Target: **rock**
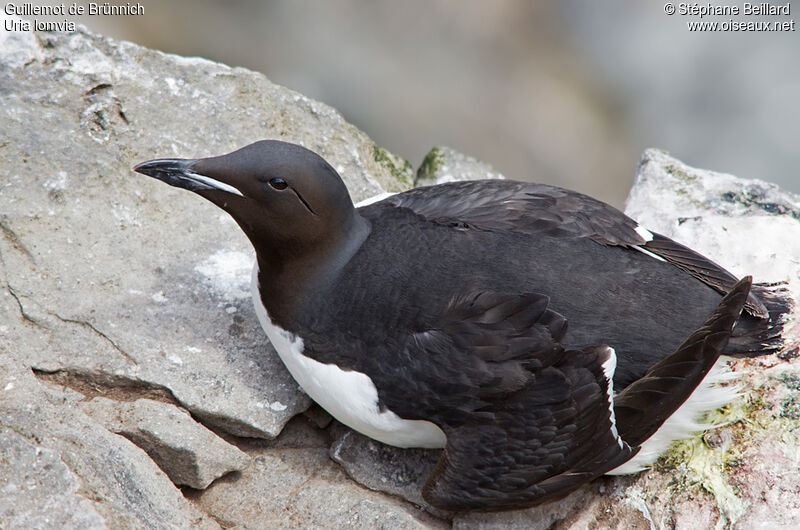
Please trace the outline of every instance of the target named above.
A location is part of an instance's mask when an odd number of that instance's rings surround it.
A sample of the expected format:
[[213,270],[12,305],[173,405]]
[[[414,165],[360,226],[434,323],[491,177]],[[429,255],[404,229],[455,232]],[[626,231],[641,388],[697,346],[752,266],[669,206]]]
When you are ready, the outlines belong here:
[[342,466],[352,479],[374,491],[380,491],[401,497],[421,507],[438,516],[447,517],[445,513],[429,506],[423,499],[421,494],[422,488],[436,464],[441,454],[441,450],[401,449],[386,445],[366,437],[338,423],[338,435],[330,448],[330,457]]
[[488,164],[444,146],[438,146],[431,149],[424,158],[416,173],[415,186],[424,186],[449,182],[482,179],[501,179],[506,178]]
[[[709,447],[700,437],[676,444],[665,461],[675,466],[670,475],[689,492],[698,491],[698,484],[714,498],[709,504],[717,512],[710,520],[711,525],[734,524],[738,527],[795,527],[800,525],[800,480],[800,417],[795,397],[800,385],[800,362],[796,360],[800,337],[797,306],[800,298],[800,198],[769,183],[693,168],[659,150],[650,149],[644,153],[625,211],[647,227],[694,248],[740,276],[752,273],[756,282],[788,282],[786,286],[796,303],[793,314],[785,326],[783,351],[774,356],[735,361],[734,365],[743,398],[710,416],[717,422],[731,425],[723,436],[732,438],[726,449]],[[655,517],[674,512],[668,496],[653,502],[650,508]]]
[[393,497],[363,489],[345,475],[341,468],[328,458],[328,440],[318,432],[308,420],[297,418],[303,422],[291,422],[278,439],[270,442],[250,442],[246,449],[253,458],[253,464],[243,471],[218,480],[204,491],[190,493],[191,499],[206,512],[211,513],[225,526],[234,525],[249,528],[385,528],[390,529],[445,528],[446,524],[402,501]]
[[0,431],[0,451],[3,455],[0,464],[0,518],[9,528],[39,527],[105,528],[104,520],[89,500],[78,494],[80,479],[61,461],[59,453],[41,446],[8,428],[2,427]]
[[797,258],[800,254],[800,240],[797,236],[800,223],[800,196],[784,191],[772,184],[758,180],[748,180],[711,171],[693,169],[660,150],[649,149],[644,154],[638,168],[636,181],[627,201],[626,213],[650,229],[688,245],[720,263],[737,275],[753,274],[756,282],[789,281],[794,293],[800,292]]
[[131,402],[121,402],[99,397],[81,404],[83,410],[101,423],[110,431],[124,436],[147,452],[176,485],[186,485],[196,489],[204,489],[214,480],[232,471],[242,470],[249,465],[250,459],[248,455],[220,438],[211,431],[194,421],[188,413],[172,405],[148,399],[141,399]]
[[215,522],[189,503],[167,477],[143,451],[124,438],[109,432],[80,411],[76,404],[80,394],[42,383],[7,350],[0,351],[0,525],[4,528],[219,528]]
[[333,420],[332,416],[318,405],[314,403],[302,414],[306,417],[321,429],[326,428]]
[[258,325],[248,294],[253,254],[249,243],[229,216],[200,198],[131,172],[134,163],[162,156],[195,157],[223,153],[265,137],[301,143],[323,155],[340,171],[355,199],[409,187],[414,177],[409,165],[376,145],[331,108],[269,82],[263,75],[195,58],[182,58],[95,36],[82,29],[74,33],[3,32],[0,36],[0,127],[3,131],[0,154],[0,252],[4,256],[0,272],[0,318],[5,330],[0,336],[0,345],[39,372],[61,373],[60,381],[72,387],[94,387],[102,395],[125,389],[129,400],[154,392],[170,396],[208,425],[242,436],[276,437],[287,420],[311,403],[287,373]]
[[[216,522],[191,505],[144,451],[82,412],[79,400],[101,397],[119,401],[113,408],[138,408],[130,403],[147,398],[182,407],[205,424],[236,435],[274,438],[292,416],[306,409],[310,402],[286,371],[258,325],[248,293],[253,251],[233,220],[203,200],[131,172],[134,163],[160,156],[196,157],[222,153],[266,137],[301,143],[323,154],[343,175],[355,200],[408,187],[414,178],[408,163],[381,149],[331,108],[269,82],[263,75],[198,59],[186,59],[103,38],[80,29],[75,33],[0,32],[0,130],[0,345],[0,429],[3,445],[0,519],[25,527],[212,528]],[[366,502],[363,514],[381,512],[380,495],[367,492],[345,478],[333,462],[325,464],[341,475],[337,488],[348,490],[352,507]],[[387,498],[402,518],[403,502]],[[305,506],[308,518],[317,517],[315,506]],[[205,470],[202,482],[219,472]],[[45,455],[39,465],[30,453]],[[21,489],[33,484],[37,494]],[[172,425],[158,437],[167,439]]]

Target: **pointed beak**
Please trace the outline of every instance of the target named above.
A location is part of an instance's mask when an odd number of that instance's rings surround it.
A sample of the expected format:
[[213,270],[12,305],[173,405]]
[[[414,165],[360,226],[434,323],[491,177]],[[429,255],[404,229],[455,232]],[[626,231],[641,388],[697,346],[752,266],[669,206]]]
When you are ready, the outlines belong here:
[[156,159],[137,164],[132,170],[162,181],[170,185],[192,191],[217,190],[244,197],[242,193],[234,186],[195,172],[194,167],[199,160],[193,159]]

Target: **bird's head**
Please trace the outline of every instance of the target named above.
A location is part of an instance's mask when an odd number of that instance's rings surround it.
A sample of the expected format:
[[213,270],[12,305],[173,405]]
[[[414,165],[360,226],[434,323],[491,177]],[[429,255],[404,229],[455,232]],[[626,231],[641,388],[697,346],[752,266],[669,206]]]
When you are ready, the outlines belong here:
[[192,191],[215,204],[230,214],[244,231],[256,248],[260,261],[279,269],[303,261],[304,256],[321,258],[326,249],[333,253],[354,238],[363,240],[364,220],[356,213],[346,188],[336,171],[320,156],[301,146],[280,141],[267,140],[254,143],[226,155],[196,159],[155,159],[136,165],[134,170],[174,186]]

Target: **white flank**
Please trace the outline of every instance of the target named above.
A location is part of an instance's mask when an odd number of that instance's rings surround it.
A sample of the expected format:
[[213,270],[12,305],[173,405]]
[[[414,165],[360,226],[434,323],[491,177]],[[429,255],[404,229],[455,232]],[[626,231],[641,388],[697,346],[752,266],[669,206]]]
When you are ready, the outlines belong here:
[[728,404],[739,396],[738,387],[734,386],[721,386],[720,383],[728,382],[736,378],[736,374],[731,371],[727,363],[727,359],[721,357],[715,364],[701,383],[691,395],[664,423],[652,436],[643,443],[640,450],[635,457],[605,474],[612,475],[621,475],[635,473],[641,471],[656,461],[659,457],[674,441],[690,437],[693,433],[705,430],[714,425],[698,423],[704,414]]
[[612,432],[621,448],[624,448],[623,441],[619,436],[615,417],[613,399],[614,401],[613,379],[615,372],[617,362],[615,350],[608,346],[606,347],[609,352],[609,357],[607,361],[602,364],[605,376],[608,381],[607,394],[610,416]]
[[324,364],[303,355],[303,339],[273,324],[261,300],[258,285],[258,264],[253,269],[251,288],[256,314],[265,332],[292,376],[311,398],[342,423],[367,436],[387,444],[399,447],[443,448],[447,438],[440,428],[431,422],[416,420],[405,420],[388,410],[381,412],[378,406],[378,394],[375,385],[367,375],[356,371],[345,371],[333,364]]
[[243,196],[243,194],[236,188],[228,184],[224,183],[212,178],[199,174],[191,172],[185,173],[192,178],[191,179],[204,183],[214,188],[231,193],[236,195]]

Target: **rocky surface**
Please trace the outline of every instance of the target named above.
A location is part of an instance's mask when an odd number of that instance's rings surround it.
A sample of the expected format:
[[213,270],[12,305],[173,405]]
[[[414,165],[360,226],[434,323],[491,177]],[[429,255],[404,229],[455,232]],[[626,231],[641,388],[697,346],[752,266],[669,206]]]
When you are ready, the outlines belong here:
[[[798,329],[788,328],[789,345],[780,357],[736,362],[744,397],[713,416],[727,425],[680,444],[651,471],[635,477],[603,478],[560,501],[540,508],[499,514],[445,514],[425,507],[419,489],[437,453],[392,449],[354,434],[314,407],[303,417],[309,401],[286,372],[260,330],[248,296],[252,249],[230,218],[200,198],[130,172],[132,164],[156,156],[194,157],[222,153],[264,137],[299,142],[320,153],[341,172],[355,200],[408,187],[415,176],[409,164],[381,149],[329,107],[273,84],[259,74],[198,59],[181,58],[81,32],[71,33],[0,33],[0,262],[0,527],[35,527],[128,528],[300,527],[467,528],[790,526],[800,525],[800,434]],[[646,152],[627,210],[649,227],[699,249],[740,274],[754,273],[758,281],[787,280],[796,295],[799,283],[800,200],[768,185],[690,168],[658,151]],[[489,166],[445,148],[435,148],[417,173],[419,184],[466,178],[499,178]],[[218,475],[237,468],[203,489],[177,488],[147,453],[168,469],[161,450],[193,453],[182,467],[218,461],[215,451],[227,452],[229,463],[206,465],[189,480],[170,470],[173,481],[201,488]]]
[[[131,172],[134,163],[159,156],[195,157],[223,153],[261,138],[278,138],[301,143],[322,153],[344,176],[355,199],[410,186],[414,176],[408,164],[381,149],[329,107],[269,82],[263,75],[202,60],[177,57],[85,33],[0,32],[0,131],[0,361],[0,425],[3,446],[0,527],[108,526],[118,528],[216,526],[215,520],[191,505],[144,451],[125,438],[112,433],[77,404],[98,396],[125,403],[147,398],[182,407],[208,426],[237,435],[274,438],[289,419],[310,404],[280,363],[257,323],[248,294],[252,249],[231,219],[201,199]],[[176,430],[188,417],[166,414],[156,418],[160,432]],[[398,504],[388,496],[368,493],[379,514],[381,502]]]
[[421,490],[437,462],[441,451],[437,450],[414,449],[400,450],[373,440],[339,424],[334,430],[335,439],[330,448],[330,457],[342,466],[352,479],[371,489],[402,497],[419,506],[424,506],[429,512],[448,518],[447,514],[427,506],[422,497]]
[[[84,414],[77,405],[81,396],[73,391],[41,383],[11,350],[0,350],[0,527],[11,529],[44,528],[219,528],[215,521],[185,500],[181,493],[145,452],[123,437],[113,434]],[[3,326],[14,324],[4,319]]]
[[81,403],[81,409],[110,431],[122,435],[144,450],[177,486],[185,485],[198,489],[205,489],[216,479],[230,472],[245,469],[252,461],[248,455],[193,420],[187,412],[172,405],[148,399],[141,399],[131,402],[118,401],[100,397]]
[[248,528],[357,528],[361,529],[388,528],[412,529],[449,527],[448,522],[431,516],[398,498],[367,490],[349,478],[341,468],[328,457],[328,449],[330,442],[328,433],[319,429],[308,419],[300,417],[289,423],[279,438],[273,441],[239,440],[240,446],[253,457],[253,464],[242,472],[222,478],[203,491],[187,493],[189,497],[203,510],[214,515],[224,526],[236,525]]
[[252,248],[229,217],[201,199],[130,172],[135,162],[163,156],[194,157],[223,153],[264,137],[278,137],[303,144],[322,153],[345,177],[355,199],[411,184],[411,167],[382,150],[330,108],[270,83],[262,75],[205,61],[170,56],[122,42],[118,43],[84,34],[0,33],[0,37],[0,90],[5,95],[0,117],[4,135],[0,153],[5,160],[2,170],[2,224],[6,320],[24,320],[26,326],[11,326],[1,338],[34,368],[43,372],[63,372],[101,388],[123,386],[166,391],[196,416],[217,427],[239,435],[274,437],[289,418],[309,405],[274,355],[262,354],[270,347],[254,318],[248,291]]

